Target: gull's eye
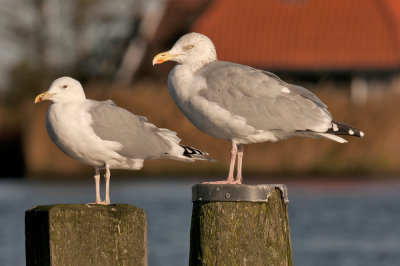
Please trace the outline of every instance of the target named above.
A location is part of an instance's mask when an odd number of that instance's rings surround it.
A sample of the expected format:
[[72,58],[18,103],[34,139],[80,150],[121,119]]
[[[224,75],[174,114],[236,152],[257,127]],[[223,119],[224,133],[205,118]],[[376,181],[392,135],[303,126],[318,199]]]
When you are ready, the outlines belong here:
[[63,84],[62,89],[65,89],[69,86],[65,85],[64,85]]
[[190,45],[187,45],[183,48],[186,50],[192,49],[194,46],[193,44],[188,44]]

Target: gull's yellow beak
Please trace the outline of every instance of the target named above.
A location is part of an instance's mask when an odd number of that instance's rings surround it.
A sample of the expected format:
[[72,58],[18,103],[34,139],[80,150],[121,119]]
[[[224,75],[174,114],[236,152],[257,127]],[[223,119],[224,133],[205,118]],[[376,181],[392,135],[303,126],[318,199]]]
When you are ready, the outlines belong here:
[[35,104],[51,98],[54,94],[46,92],[44,92],[36,96],[35,100]]
[[153,67],[156,64],[160,64],[166,62],[164,61],[169,61],[174,59],[175,57],[179,55],[180,54],[170,54],[167,50],[167,52],[160,53],[155,56],[152,63],[153,63]]

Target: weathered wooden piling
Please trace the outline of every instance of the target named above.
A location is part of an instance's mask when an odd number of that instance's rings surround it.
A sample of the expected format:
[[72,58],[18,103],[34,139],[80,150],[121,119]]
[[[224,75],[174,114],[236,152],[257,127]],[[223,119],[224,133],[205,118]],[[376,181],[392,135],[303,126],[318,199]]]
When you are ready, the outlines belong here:
[[62,265],[148,265],[147,252],[147,229],[145,211],[139,208],[126,204],[110,205],[106,206],[100,205],[60,204],[56,205],[39,206],[27,211],[25,215],[26,259],[27,265],[50,265],[54,266]]
[[273,266],[284,265],[292,265],[292,261],[287,202],[287,189],[285,185],[229,185],[199,184],[192,187],[193,210],[192,217],[190,239],[190,250],[189,265],[269,265]]

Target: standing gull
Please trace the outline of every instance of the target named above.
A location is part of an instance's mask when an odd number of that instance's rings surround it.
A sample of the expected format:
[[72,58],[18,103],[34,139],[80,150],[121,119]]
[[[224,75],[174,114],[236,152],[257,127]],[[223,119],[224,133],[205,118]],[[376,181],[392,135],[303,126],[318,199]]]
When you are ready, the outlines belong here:
[[[90,165],[95,168],[96,204],[110,205],[109,189],[110,175],[110,169],[118,169],[137,170],[142,168],[144,159],[155,159],[162,158],[179,160],[190,162],[197,160],[210,160],[205,152],[187,146],[179,145],[180,140],[173,131],[162,128],[158,128],[142,116],[137,116],[126,110],[117,106],[110,100],[101,102],[87,99],[80,82],[69,77],[61,77],[53,82],[48,91],[40,94],[35,98],[35,103],[47,100],[53,101],[47,112],[46,126],[49,136],[62,151],[71,157],[83,163]],[[100,169],[105,169],[106,194],[103,202],[100,196]]]
[[[287,83],[272,73],[247,66],[229,62],[218,61],[215,48],[211,40],[204,35],[197,33],[190,33],[181,37],[169,51],[156,55],[153,60],[153,64],[160,64],[166,61],[174,61],[178,63],[170,73],[168,79],[168,85],[171,96],[180,109],[197,128],[214,137],[232,141],[230,168],[227,180],[210,183],[242,184],[242,170],[243,144],[248,144],[269,141],[274,142],[296,136],[330,139],[342,143],[348,142],[337,135],[346,135],[363,137],[364,133],[357,129],[348,125],[334,121],[325,104],[316,96],[305,88]],[[238,160],[236,178],[234,180],[234,170],[236,155]]]

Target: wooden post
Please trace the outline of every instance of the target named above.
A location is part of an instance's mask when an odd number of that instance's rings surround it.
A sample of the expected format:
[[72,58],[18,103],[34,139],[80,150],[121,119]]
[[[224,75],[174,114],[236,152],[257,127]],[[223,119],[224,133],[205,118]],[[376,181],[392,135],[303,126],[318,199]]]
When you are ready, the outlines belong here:
[[189,265],[195,266],[200,265],[269,265],[273,266],[284,265],[292,265],[292,261],[287,204],[287,189],[285,185],[229,185],[199,184],[192,187],[193,207],[190,238],[190,248]]
[[126,204],[110,205],[106,206],[100,205],[59,204],[55,205],[39,206],[27,211],[25,215],[26,257],[26,265],[33,265],[97,265],[148,265],[147,254],[147,229],[145,211],[136,207]]

